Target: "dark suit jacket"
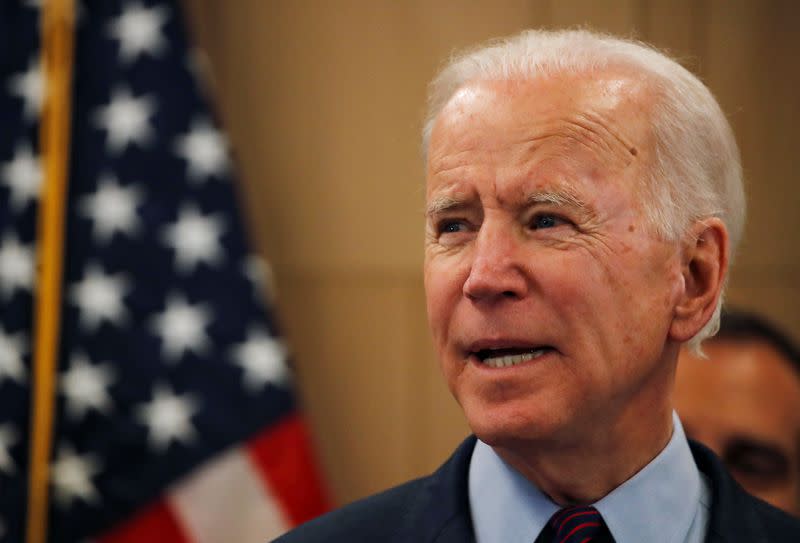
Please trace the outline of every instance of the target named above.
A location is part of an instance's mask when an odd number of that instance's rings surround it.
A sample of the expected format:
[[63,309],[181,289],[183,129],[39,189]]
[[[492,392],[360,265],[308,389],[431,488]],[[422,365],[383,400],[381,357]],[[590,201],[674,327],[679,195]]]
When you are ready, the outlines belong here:
[[[275,541],[282,543],[338,542],[357,543],[362,542],[401,543],[466,543],[474,541],[468,502],[468,467],[476,439],[473,435],[462,443],[451,458],[432,475],[402,485],[354,503],[305,524]],[[800,543],[800,521],[749,495],[734,481],[714,454],[702,445],[690,442],[696,465],[710,480],[712,487],[712,505],[706,543],[758,543],[775,542]]]

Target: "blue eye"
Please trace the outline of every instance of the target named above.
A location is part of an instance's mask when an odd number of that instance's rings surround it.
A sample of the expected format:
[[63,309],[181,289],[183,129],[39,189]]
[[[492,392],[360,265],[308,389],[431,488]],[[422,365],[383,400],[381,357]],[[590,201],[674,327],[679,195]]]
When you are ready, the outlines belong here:
[[532,223],[532,227],[536,229],[542,229],[551,228],[559,225],[562,221],[558,218],[552,215],[537,215],[534,219]]
[[447,221],[442,223],[439,227],[440,233],[455,233],[463,231],[464,227],[463,223],[458,221]]

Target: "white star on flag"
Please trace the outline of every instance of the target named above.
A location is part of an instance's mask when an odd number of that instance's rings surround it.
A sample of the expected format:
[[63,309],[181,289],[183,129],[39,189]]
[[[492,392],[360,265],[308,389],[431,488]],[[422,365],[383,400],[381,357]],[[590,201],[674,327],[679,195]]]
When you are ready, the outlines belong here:
[[39,158],[31,152],[30,146],[24,144],[18,146],[11,161],[4,163],[0,172],[0,180],[11,189],[11,208],[18,212],[23,210],[28,203],[37,199],[39,195],[42,179],[42,173]]
[[175,144],[176,153],[188,163],[188,176],[191,181],[204,181],[211,176],[218,176],[224,174],[228,168],[228,162],[227,141],[223,134],[215,128],[208,119],[200,118],[194,120],[188,133],[178,137]]
[[59,448],[59,453],[51,468],[51,481],[53,485],[55,499],[62,508],[70,506],[74,500],[79,499],[89,504],[98,503],[99,495],[91,479],[101,471],[99,459],[94,455],[90,454],[80,455],[76,454],[72,447],[64,445]]
[[184,273],[192,271],[201,261],[211,265],[221,263],[223,259],[223,251],[220,242],[220,238],[225,229],[223,220],[221,216],[205,215],[200,214],[196,207],[187,205],[181,208],[177,221],[163,229],[162,238],[163,242],[175,251],[177,271]]
[[205,352],[209,347],[209,338],[205,330],[211,320],[211,311],[206,304],[189,305],[183,296],[176,294],[170,294],[167,299],[165,310],[153,318],[151,322],[151,328],[161,338],[164,355],[168,361],[178,361],[187,351],[191,350],[198,354]]
[[7,300],[18,290],[32,291],[34,276],[34,252],[32,246],[21,244],[15,234],[7,233],[0,244],[0,295]]
[[268,334],[265,329],[253,328],[248,333],[246,341],[233,347],[233,357],[236,363],[244,369],[244,384],[250,390],[256,392],[268,383],[275,385],[282,385],[288,382],[290,375],[286,364],[287,350],[283,343]]
[[10,454],[11,447],[17,442],[18,436],[16,431],[10,423],[0,425],[0,473],[12,474],[16,471],[16,467]]
[[114,379],[114,373],[110,365],[102,364],[93,365],[85,354],[75,354],[71,357],[69,369],[62,374],[60,387],[66,401],[67,412],[74,419],[81,419],[89,409],[93,409],[103,414],[108,414],[112,408],[112,404],[108,389]]
[[130,290],[130,281],[121,273],[110,275],[104,273],[96,263],[89,263],[86,268],[83,279],[71,286],[69,293],[70,301],[79,308],[80,312],[81,325],[87,330],[95,330],[102,321],[118,325],[124,324],[128,318],[122,299]]
[[44,91],[45,83],[38,54],[30,61],[28,70],[24,72],[11,77],[8,86],[11,93],[21,98],[24,103],[24,114],[27,119],[31,120],[36,118],[40,112],[44,96]]
[[120,44],[119,52],[121,60],[125,63],[129,63],[135,60],[145,52],[154,57],[160,56],[167,47],[167,42],[161,32],[161,28],[169,17],[169,10],[164,6],[155,6],[148,8],[143,7],[139,1],[126,4],[121,15],[108,24],[108,31],[111,37],[118,40]]
[[158,452],[164,452],[174,440],[189,444],[196,438],[196,432],[190,418],[199,410],[199,405],[196,399],[190,394],[176,395],[170,387],[162,383],[154,385],[152,401],[140,405],[135,408],[137,418],[147,427],[149,432],[148,439],[152,448]]
[[97,191],[80,199],[78,208],[81,215],[93,222],[93,234],[96,240],[103,243],[107,243],[116,231],[132,236],[138,233],[141,225],[136,210],[143,203],[144,197],[141,190],[138,186],[132,185],[126,187],[122,186],[114,176],[109,174],[101,177]]
[[27,344],[25,336],[21,331],[14,334],[7,333],[4,328],[0,327],[0,384],[7,378],[22,384],[26,378],[25,367],[23,359],[23,354]]
[[144,95],[137,97],[133,97],[128,89],[118,88],[113,91],[110,103],[105,106],[99,106],[94,113],[94,120],[96,125],[107,132],[107,147],[111,153],[119,153],[132,143],[136,143],[140,146],[144,146],[154,138],[153,129],[149,123],[149,119],[155,111],[156,106],[155,101],[152,97]]

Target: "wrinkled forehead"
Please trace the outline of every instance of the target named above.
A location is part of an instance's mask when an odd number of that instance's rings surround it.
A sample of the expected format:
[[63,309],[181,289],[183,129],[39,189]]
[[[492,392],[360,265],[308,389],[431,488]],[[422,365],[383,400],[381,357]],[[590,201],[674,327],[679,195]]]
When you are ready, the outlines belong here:
[[[595,169],[612,175],[635,167],[640,176],[625,175],[636,182],[645,176],[655,154],[655,140],[650,120],[653,100],[648,82],[629,71],[609,71],[600,73],[569,74],[522,80],[473,80],[457,90],[435,120],[428,153],[427,172],[429,193],[441,180],[452,176],[448,173],[476,164],[493,165],[497,170],[535,167],[540,169],[555,160],[562,171],[574,171],[577,177],[591,178]],[[643,183],[628,188],[639,194]]]
[[[435,143],[437,133],[458,126],[466,127],[487,126],[491,121],[502,129],[507,129],[512,125],[521,128],[571,117],[577,124],[586,121],[587,128],[604,128],[591,126],[592,120],[604,124],[615,136],[643,146],[652,140],[651,120],[655,97],[655,86],[649,77],[631,68],[620,67],[603,71],[548,75],[533,78],[489,79],[474,79],[459,87],[450,98],[434,121],[431,140]],[[464,131],[463,136],[469,138],[469,131]]]

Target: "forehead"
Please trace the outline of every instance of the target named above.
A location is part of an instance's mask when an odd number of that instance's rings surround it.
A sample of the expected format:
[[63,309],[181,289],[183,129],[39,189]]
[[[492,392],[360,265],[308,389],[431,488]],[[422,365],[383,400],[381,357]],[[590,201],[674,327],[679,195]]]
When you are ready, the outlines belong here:
[[742,427],[768,429],[785,432],[790,428],[800,431],[800,377],[790,361],[767,342],[760,340],[740,340],[714,339],[703,345],[709,360],[698,359],[683,351],[678,368],[678,385],[676,389],[676,399],[684,406],[707,410],[730,419],[732,423]]
[[703,347],[714,367],[705,366],[706,373],[714,372],[719,374],[721,383],[730,387],[749,388],[754,390],[775,391],[797,402],[800,408],[800,376],[787,358],[767,341],[759,339],[734,340],[718,338],[710,341]]
[[601,74],[560,75],[531,80],[478,80],[461,87],[448,102],[435,121],[431,135],[427,166],[428,192],[441,190],[444,186],[476,174],[485,180],[488,174],[498,183],[517,181],[519,176],[528,177],[534,172],[547,176],[551,173],[573,179],[597,177],[600,172],[609,175],[648,163],[653,151],[653,140],[649,122],[649,112],[652,102],[647,84],[632,74],[620,71]]

